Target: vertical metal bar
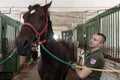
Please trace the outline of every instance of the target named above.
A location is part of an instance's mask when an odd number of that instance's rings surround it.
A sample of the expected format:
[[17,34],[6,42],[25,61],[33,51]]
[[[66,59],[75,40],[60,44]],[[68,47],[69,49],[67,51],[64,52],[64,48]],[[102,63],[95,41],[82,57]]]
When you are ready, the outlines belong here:
[[111,39],[112,45],[112,56],[114,59],[114,33],[113,35],[114,29],[114,13],[112,13],[112,30],[111,28],[112,34],[112,41]]
[[110,29],[109,31],[110,27],[110,15],[108,15],[108,20],[107,25],[108,23],[107,28],[107,37],[106,35],[107,39],[107,45],[108,49],[107,49],[108,51],[108,55],[110,55],[109,52],[110,52],[109,47],[110,49],[110,38],[109,40],[110,36]]
[[110,20],[110,55],[112,58],[112,43],[111,42],[112,38],[111,33],[113,32],[111,30],[112,26],[111,28],[112,24],[112,15],[111,13]]
[[112,14],[112,20],[111,24],[112,22],[111,31],[111,40],[112,52],[112,58],[114,58],[114,53],[113,50],[114,52],[113,46],[113,42],[114,44],[113,39],[113,29],[114,23],[113,25],[114,20],[113,13]]
[[107,29],[107,36],[106,34],[107,40],[106,39],[107,43],[106,42],[107,46],[107,52],[109,56],[110,54],[109,55],[110,50],[109,49],[110,47],[109,40],[110,42],[109,37],[109,33],[110,21],[110,15],[108,16],[108,20],[107,24],[108,22]]
[[119,28],[120,24],[119,26],[120,19],[120,15],[119,17],[120,13],[120,11],[119,9],[118,16],[118,57],[120,60],[119,48],[120,47],[119,38],[120,32]]
[[2,20],[1,11],[0,14],[0,52],[2,56],[2,48],[1,50],[2,46]]
[[[105,32],[107,25],[107,21],[108,23],[107,17],[103,17],[101,23],[102,21],[101,28],[103,30],[101,30],[107,37],[107,34],[105,34],[106,30]],[[108,51],[107,49],[105,54],[109,55],[108,52]],[[108,43],[107,41],[106,45]]]
[[[104,21],[104,26],[106,31],[104,31],[104,34],[107,36],[109,35],[105,32],[108,32],[108,28],[107,30],[108,24],[109,16],[107,16],[106,18],[105,16],[103,23]],[[108,48],[108,41],[106,41],[107,50],[106,54],[109,55],[108,52],[109,51]],[[106,24],[105,22],[106,20]],[[104,29],[103,28],[103,30],[104,30]],[[107,38],[108,38],[109,37],[107,37]]]
[[116,59],[118,54],[117,50],[118,46],[117,48],[118,43],[117,45],[117,40],[118,38],[117,37],[118,33],[117,35],[118,30],[117,32],[118,24],[117,25],[118,21],[117,14],[119,12],[115,12],[115,26],[116,24],[115,33],[116,37],[115,42],[115,48],[116,52],[114,53],[116,53],[115,57]]
[[118,29],[119,25],[118,27],[119,23],[118,20],[119,22],[119,18],[118,14],[119,16],[119,11],[116,12],[116,18],[115,16],[116,20],[116,57],[118,60],[119,56],[119,51],[118,53],[119,46],[118,42],[119,42],[118,40],[119,36],[118,38],[119,30]]
[[115,22],[114,23],[115,19],[114,20],[115,15],[114,17],[115,13],[113,13],[113,24],[112,28],[113,26],[112,32],[113,30],[113,34],[111,35],[113,35],[112,40],[113,44],[112,42],[113,48],[113,58],[115,58],[115,53],[114,50],[115,52],[114,48],[115,50],[114,41],[115,43],[114,39],[114,37],[115,39],[114,34]]
[[111,55],[111,51],[110,38],[110,29],[111,23],[110,25],[111,21],[111,15],[107,16],[109,17],[109,21],[108,25],[109,23],[108,32],[108,44],[109,50],[108,48],[109,52],[110,57]]
[[113,32],[111,32],[112,20],[112,14],[110,14],[110,29],[109,34],[110,32],[109,36],[110,40],[110,56],[112,56],[112,52],[111,39],[111,33]]

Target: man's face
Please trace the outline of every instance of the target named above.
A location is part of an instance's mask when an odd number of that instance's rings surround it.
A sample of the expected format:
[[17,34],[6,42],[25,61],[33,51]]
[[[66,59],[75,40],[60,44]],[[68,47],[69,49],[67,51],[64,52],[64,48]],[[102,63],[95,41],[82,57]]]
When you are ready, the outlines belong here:
[[96,34],[94,35],[93,36],[90,40],[89,43],[89,47],[92,48],[98,48],[102,46],[103,44],[102,40],[103,40],[102,36]]

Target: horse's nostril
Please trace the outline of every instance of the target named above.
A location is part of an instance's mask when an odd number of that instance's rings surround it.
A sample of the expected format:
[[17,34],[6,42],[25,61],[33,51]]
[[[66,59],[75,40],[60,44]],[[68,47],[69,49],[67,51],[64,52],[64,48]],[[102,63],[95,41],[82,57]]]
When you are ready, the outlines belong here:
[[23,40],[21,46],[24,50],[25,49],[29,47],[30,45],[30,41],[28,40]]

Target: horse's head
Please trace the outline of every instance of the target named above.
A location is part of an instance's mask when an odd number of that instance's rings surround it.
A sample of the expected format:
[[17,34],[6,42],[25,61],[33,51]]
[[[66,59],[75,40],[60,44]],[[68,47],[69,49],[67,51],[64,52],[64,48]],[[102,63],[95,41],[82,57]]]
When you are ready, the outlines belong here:
[[31,53],[31,49],[33,45],[33,44],[36,40],[37,37],[39,36],[39,37],[44,34],[48,25],[48,11],[47,11],[51,4],[51,2],[43,6],[38,5],[40,4],[33,5],[35,6],[30,6],[28,7],[28,11],[23,15],[24,23],[21,27],[21,30],[16,39],[16,44],[18,52],[20,55],[29,55],[30,51]]

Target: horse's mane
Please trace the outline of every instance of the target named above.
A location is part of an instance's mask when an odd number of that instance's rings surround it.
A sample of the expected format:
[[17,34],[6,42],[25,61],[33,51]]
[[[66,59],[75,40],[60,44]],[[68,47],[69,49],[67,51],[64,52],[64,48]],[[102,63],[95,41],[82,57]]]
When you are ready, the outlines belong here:
[[52,21],[50,20],[50,16],[48,14],[48,25],[47,34],[47,38],[53,38],[54,33],[52,27]]

